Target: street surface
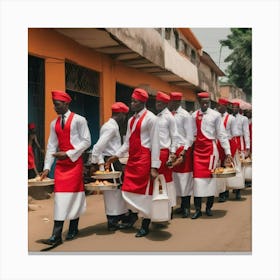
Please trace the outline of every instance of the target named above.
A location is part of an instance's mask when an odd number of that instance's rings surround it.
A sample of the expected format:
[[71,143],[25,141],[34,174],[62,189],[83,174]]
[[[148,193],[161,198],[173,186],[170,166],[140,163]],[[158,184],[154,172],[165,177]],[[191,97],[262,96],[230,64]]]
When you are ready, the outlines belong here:
[[[190,253],[201,253],[234,252],[243,254],[251,253],[252,247],[252,234],[251,230],[252,204],[251,187],[241,190],[242,199],[236,202],[234,194],[230,190],[230,197],[228,201],[224,203],[218,203],[216,198],[213,208],[213,217],[208,217],[205,213],[205,202],[202,204],[203,216],[196,220],[193,220],[189,218],[183,219],[178,215],[174,215],[174,217],[169,223],[160,225],[154,223],[150,225],[150,234],[145,237],[139,238],[135,238],[135,234],[141,223],[141,218],[135,223],[134,228],[112,232],[107,231],[107,225],[102,194],[87,195],[87,211],[81,216],[79,226],[80,231],[79,238],[71,241],[65,241],[59,246],[48,252],[63,252],[70,253],[74,252],[99,253],[137,253],[143,252]],[[34,209],[28,212],[28,243],[29,253],[38,252],[49,245],[40,244],[39,239],[49,238],[52,232],[53,224],[53,193],[49,199],[32,199],[30,209]],[[64,223],[63,234],[64,240],[68,229],[68,221]],[[192,199],[192,213],[194,213],[193,198]]]

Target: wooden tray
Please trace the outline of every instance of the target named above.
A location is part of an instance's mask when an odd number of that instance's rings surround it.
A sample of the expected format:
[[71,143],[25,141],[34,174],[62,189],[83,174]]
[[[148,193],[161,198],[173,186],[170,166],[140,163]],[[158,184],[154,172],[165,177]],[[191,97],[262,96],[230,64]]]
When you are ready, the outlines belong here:
[[54,185],[54,179],[46,178],[41,181],[39,181],[34,178],[33,179],[29,179],[28,182],[28,187],[35,186],[47,186]]
[[115,179],[120,177],[121,176],[121,172],[119,171],[114,171],[116,172],[100,173],[94,173],[92,177],[91,175],[92,178],[97,179]]
[[233,173],[220,173],[218,174],[212,173],[212,177],[219,178],[225,178],[234,177],[236,174],[236,172],[231,172]]
[[89,190],[98,191],[98,190],[102,191],[115,190],[118,186],[117,184],[103,185],[98,185],[91,183],[87,183],[89,184],[85,184],[85,189]]
[[241,165],[244,166],[251,166],[252,165],[252,161],[247,161],[241,160]]

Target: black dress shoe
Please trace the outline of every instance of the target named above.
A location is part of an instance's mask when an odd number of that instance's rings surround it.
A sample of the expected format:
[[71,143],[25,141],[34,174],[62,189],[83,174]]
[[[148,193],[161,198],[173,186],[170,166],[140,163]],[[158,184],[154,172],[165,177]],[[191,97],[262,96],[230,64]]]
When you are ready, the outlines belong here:
[[182,211],[182,218],[188,218],[190,214],[190,213],[189,209],[184,208]]
[[130,220],[127,224],[127,228],[129,228],[133,227],[133,226],[138,219],[138,217],[137,213],[132,213],[130,216]]
[[199,210],[198,209],[192,217],[190,218],[195,219],[196,219],[200,217],[201,215],[202,217],[202,212]]
[[221,197],[218,198],[218,202],[223,203],[221,202],[226,202],[226,197],[221,196]]
[[135,237],[142,237],[148,235],[149,231],[149,229],[140,228],[136,234]]
[[73,232],[72,233],[68,232],[66,238],[66,240],[72,240],[78,235],[79,231],[77,230]]
[[213,216],[213,214],[210,208],[206,208],[206,215],[209,216]]
[[62,239],[61,237],[57,237],[54,235],[52,236],[48,239],[44,239],[43,238],[42,243],[49,245],[52,245],[50,246],[55,247],[61,244],[62,244]]

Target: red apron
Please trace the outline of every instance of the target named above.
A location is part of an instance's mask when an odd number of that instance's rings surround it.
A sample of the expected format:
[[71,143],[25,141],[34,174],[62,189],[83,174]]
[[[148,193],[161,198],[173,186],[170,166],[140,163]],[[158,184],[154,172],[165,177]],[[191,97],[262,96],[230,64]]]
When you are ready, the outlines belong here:
[[28,145],[28,169],[34,169],[35,167],[35,161],[33,149],[31,145]]
[[211,170],[215,168],[215,157],[213,154],[213,140],[206,138],[203,134],[201,130],[201,126],[202,120],[203,115],[198,114],[200,113],[198,110],[196,117],[197,134],[196,139],[194,146],[193,161],[193,177],[196,178],[210,178],[212,177],[211,172]]
[[[175,166],[172,170],[174,171],[172,172],[181,173],[192,172],[193,170],[193,156],[192,149],[193,148],[189,147],[185,154],[185,158],[183,162],[179,165]],[[175,153],[177,157],[178,157],[183,150],[184,150],[184,146],[180,146]]]
[[[122,191],[130,192],[140,194],[146,194],[146,189],[150,179],[151,159],[151,150],[141,145],[141,125],[143,120],[147,113],[147,111],[145,111],[137,123],[135,129],[131,134],[129,140],[129,155],[127,163],[125,168],[124,179],[122,187]],[[149,193],[151,196],[153,187],[150,183]],[[135,119],[132,119],[130,126],[131,130]]]
[[[57,160],[54,174],[55,182],[54,192],[79,192],[84,191],[83,176],[83,162],[81,156],[77,161],[73,162],[68,158],[61,160]],[[72,120],[74,116],[73,111],[71,113],[63,129],[62,129],[60,124],[62,119],[59,117],[56,122],[55,127],[56,135],[57,133],[59,151],[66,151],[74,148],[70,141],[70,129]]]
[[171,182],[173,181],[172,176],[172,169],[167,167],[166,163],[167,163],[169,156],[169,149],[161,149],[160,151],[160,155],[161,165],[158,171],[159,174],[163,174],[165,178],[166,183]]
[[245,141],[243,136],[237,136],[236,138],[235,136],[237,145],[239,151],[245,151],[246,149]]
[[252,152],[252,122],[250,122],[249,125],[250,140],[250,152]]
[[[231,156],[234,157],[238,147],[235,136],[233,138],[229,140],[230,148],[231,152]],[[222,166],[226,157],[224,150],[221,145],[220,141],[218,139],[217,143],[217,147],[219,152],[219,157],[221,161],[221,164]],[[226,128],[229,116],[229,113],[224,120],[224,127]]]

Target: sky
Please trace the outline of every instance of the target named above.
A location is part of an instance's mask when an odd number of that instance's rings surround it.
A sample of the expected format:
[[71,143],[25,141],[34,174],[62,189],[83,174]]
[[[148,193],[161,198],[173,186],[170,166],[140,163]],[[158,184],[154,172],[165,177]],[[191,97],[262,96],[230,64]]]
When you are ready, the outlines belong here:
[[203,50],[209,54],[214,61],[220,68],[224,73],[226,69],[228,64],[223,61],[230,54],[230,50],[226,47],[221,47],[219,40],[227,39],[227,35],[231,33],[229,28],[191,28],[192,31],[203,47]]

